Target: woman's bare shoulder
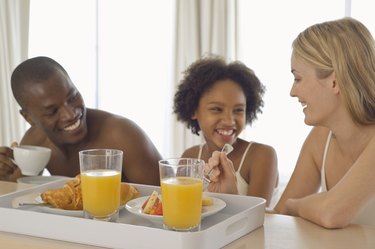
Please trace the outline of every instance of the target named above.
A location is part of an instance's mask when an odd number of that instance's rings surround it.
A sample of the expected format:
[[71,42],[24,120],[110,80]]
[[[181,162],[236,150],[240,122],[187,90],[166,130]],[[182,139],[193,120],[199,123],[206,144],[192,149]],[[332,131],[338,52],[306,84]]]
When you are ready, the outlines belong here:
[[313,127],[303,143],[301,151],[302,152],[309,154],[313,157],[315,162],[319,164],[324,152],[324,149],[326,145],[329,135],[330,131],[328,128],[322,127]]
[[313,127],[307,137],[307,139],[314,140],[315,142],[322,141],[326,141],[330,132],[330,130],[328,128],[319,126],[314,126],[316,127]]

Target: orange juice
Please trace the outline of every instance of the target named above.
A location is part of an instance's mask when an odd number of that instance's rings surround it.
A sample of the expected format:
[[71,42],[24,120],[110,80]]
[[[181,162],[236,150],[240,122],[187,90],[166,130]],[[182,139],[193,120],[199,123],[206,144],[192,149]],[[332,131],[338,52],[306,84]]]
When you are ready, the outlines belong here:
[[81,182],[82,188],[83,206],[85,211],[92,215],[96,217],[106,217],[111,215],[117,211],[119,207],[120,203],[120,192],[121,176],[121,172],[113,170],[98,169],[100,170],[91,170],[81,173]]
[[163,209],[163,214],[164,224],[171,228],[180,229],[189,229],[195,227],[200,224],[201,217],[202,199],[203,183],[201,179],[189,177],[173,177],[169,178],[161,179],[161,185]]

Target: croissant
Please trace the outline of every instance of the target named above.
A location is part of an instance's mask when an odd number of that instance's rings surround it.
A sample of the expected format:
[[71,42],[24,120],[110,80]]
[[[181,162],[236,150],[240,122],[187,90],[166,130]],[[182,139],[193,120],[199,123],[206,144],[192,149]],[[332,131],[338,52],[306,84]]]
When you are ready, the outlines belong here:
[[[69,210],[82,210],[83,208],[82,196],[80,175],[79,175],[65,183],[63,187],[58,189],[49,190],[41,194],[41,197],[44,202],[49,204],[54,207]],[[140,192],[133,186],[129,184],[125,183],[121,183],[120,200],[120,205],[123,205],[130,200],[134,199],[140,196]]]
[[140,192],[133,186],[129,184],[125,183],[121,183],[120,198],[120,206],[121,206],[125,204],[129,201],[133,199],[137,198],[140,196]]
[[49,204],[54,207],[69,210],[82,210],[83,205],[82,203],[81,180],[79,175],[74,178],[68,181],[62,188],[50,190],[42,193],[41,197],[44,202]]

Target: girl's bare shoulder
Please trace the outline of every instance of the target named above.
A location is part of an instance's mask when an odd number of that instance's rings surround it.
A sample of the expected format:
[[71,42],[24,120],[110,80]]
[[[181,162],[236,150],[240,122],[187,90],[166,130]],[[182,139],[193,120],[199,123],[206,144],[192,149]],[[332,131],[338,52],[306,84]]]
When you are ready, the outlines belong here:
[[276,156],[276,151],[274,147],[270,145],[262,143],[256,142],[250,142],[251,144],[250,149],[249,147],[248,154],[253,158],[255,157]]
[[200,146],[201,145],[197,145],[193,146],[187,149],[182,153],[181,157],[192,158],[197,158],[199,154]]

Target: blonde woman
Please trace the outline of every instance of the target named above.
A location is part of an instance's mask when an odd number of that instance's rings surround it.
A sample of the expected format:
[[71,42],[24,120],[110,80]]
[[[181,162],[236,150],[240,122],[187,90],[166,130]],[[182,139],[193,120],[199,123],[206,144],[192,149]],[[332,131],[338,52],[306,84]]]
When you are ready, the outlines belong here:
[[[305,117],[305,123],[313,127],[303,145],[293,174],[283,194],[274,209],[276,213],[298,216],[327,228],[341,228],[353,223],[375,225],[375,45],[373,37],[363,24],[352,18],[344,18],[336,20],[313,25],[298,35],[293,44],[293,50],[291,58],[291,71],[295,79],[290,93],[291,97],[296,97],[301,104]],[[219,164],[222,170],[223,179],[219,179],[215,183],[230,188],[232,178],[228,169],[228,162],[221,160]],[[214,167],[218,170],[219,166],[212,163],[209,167]]]

